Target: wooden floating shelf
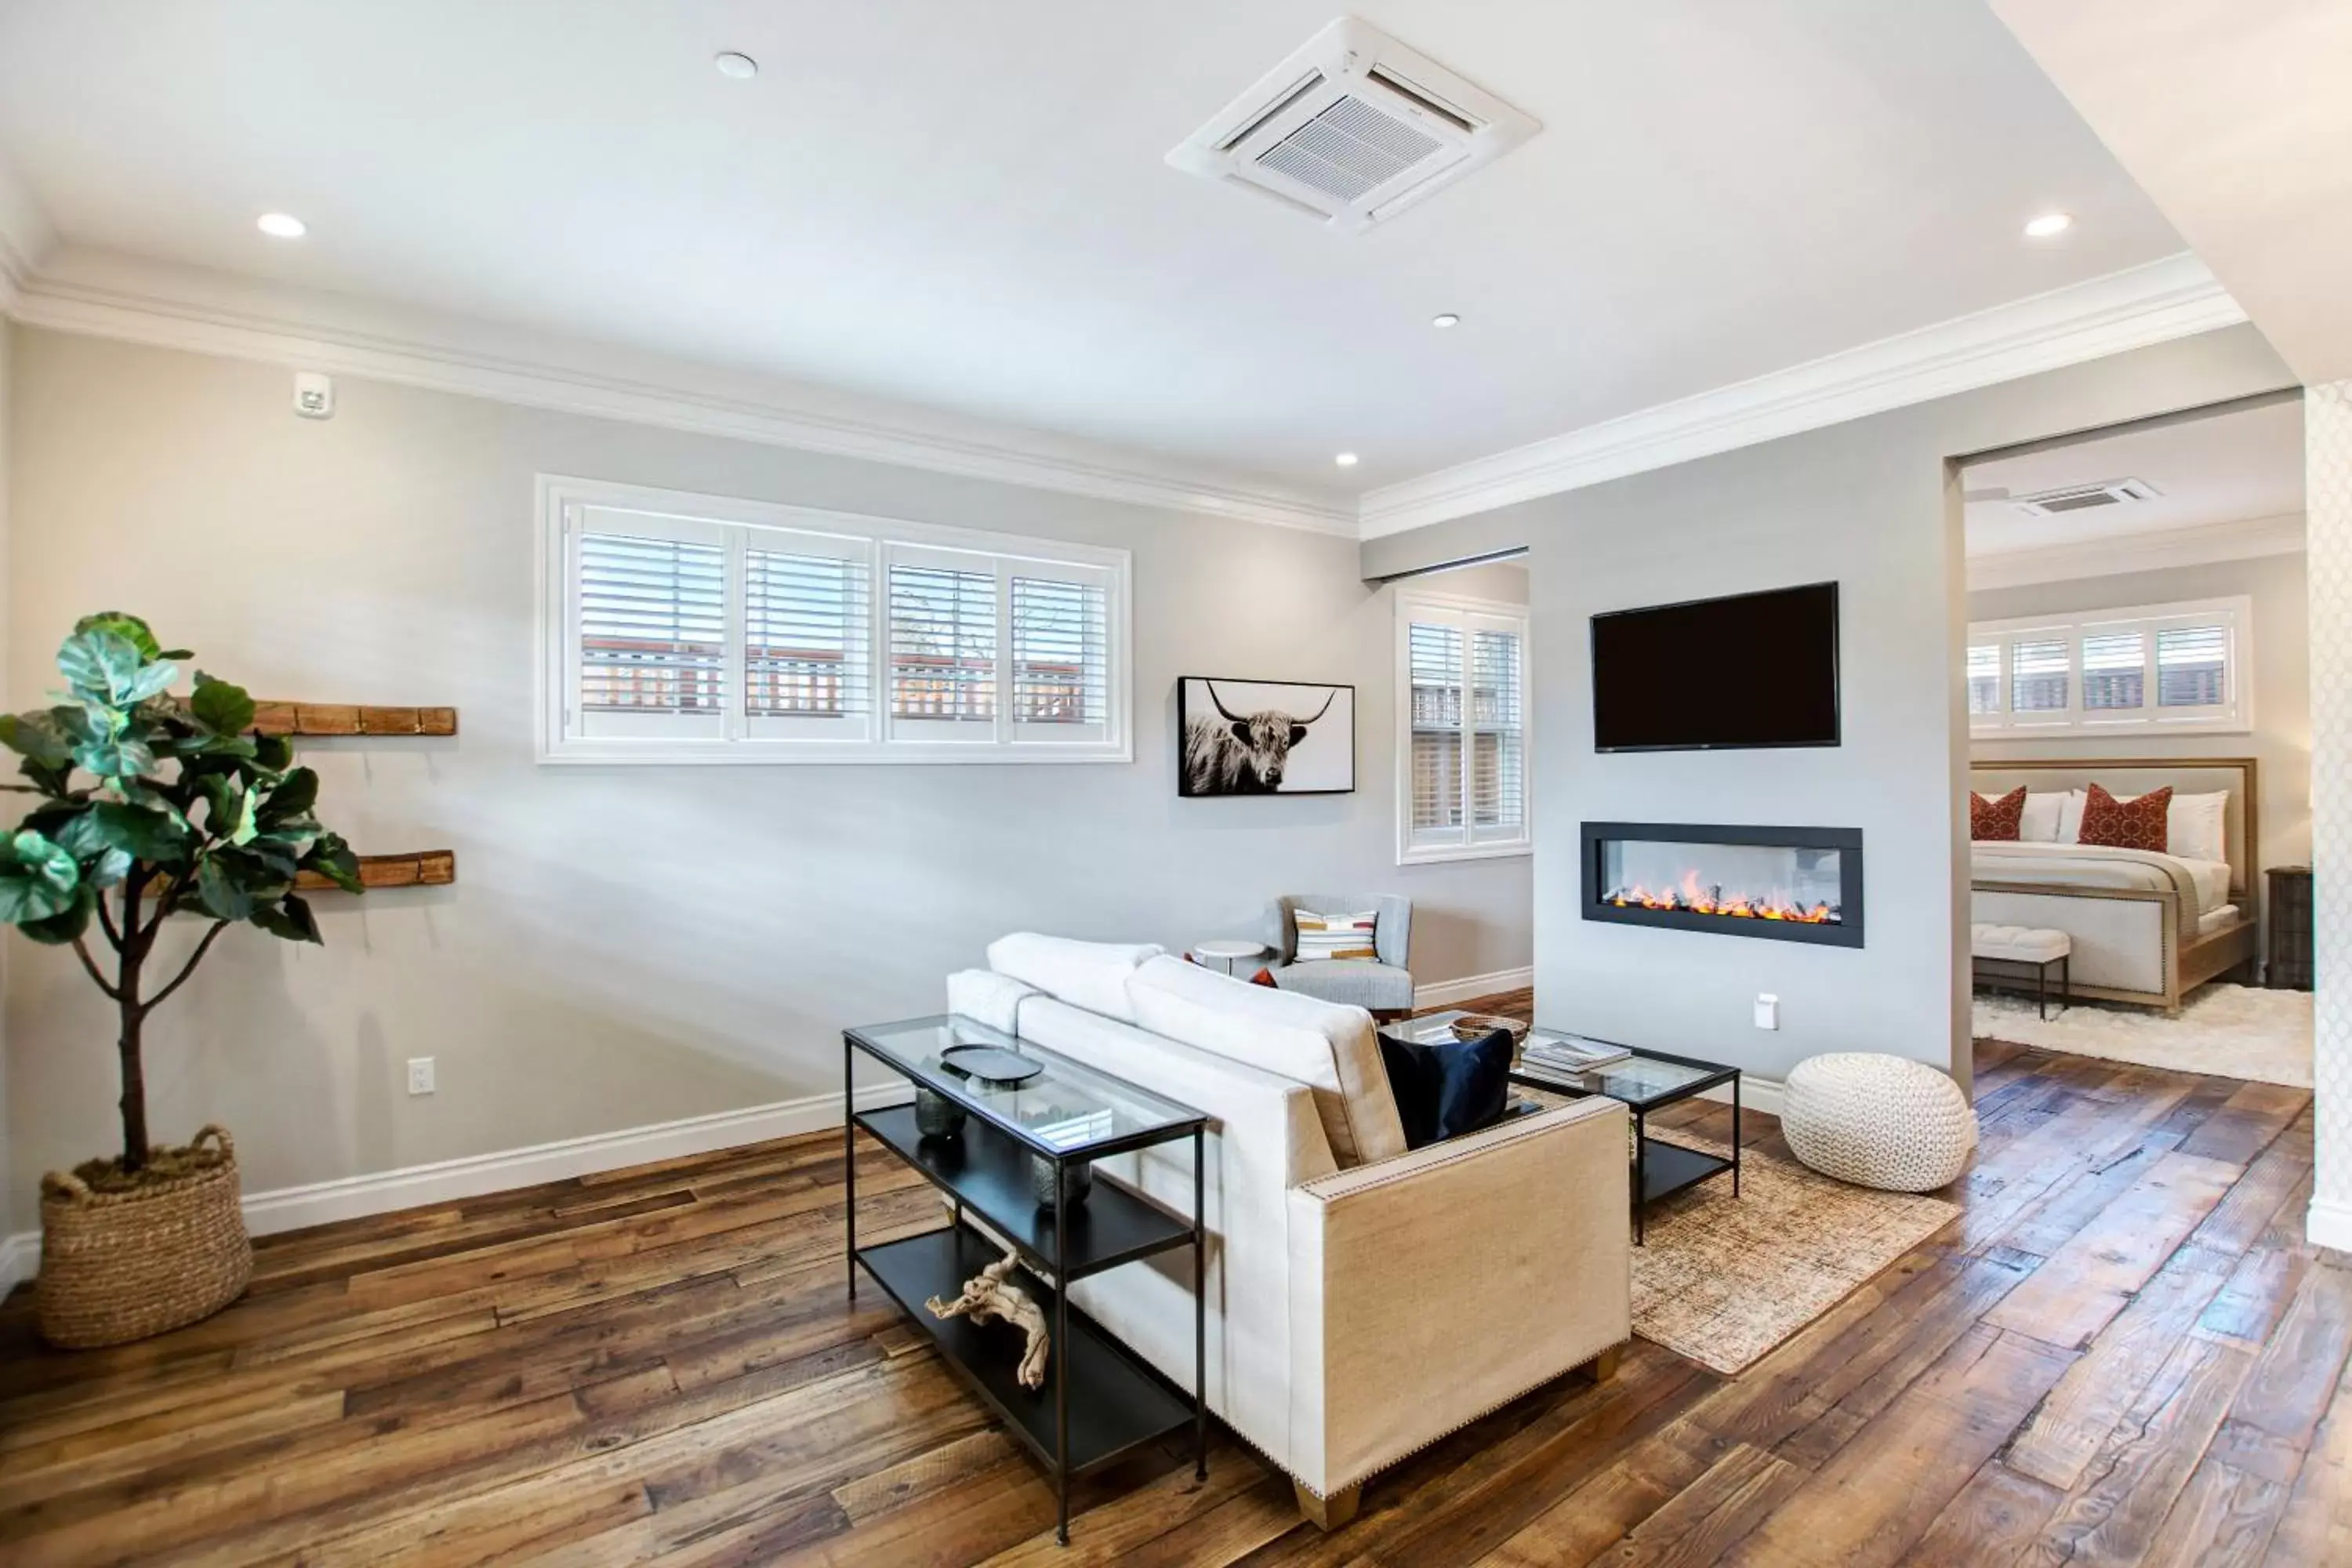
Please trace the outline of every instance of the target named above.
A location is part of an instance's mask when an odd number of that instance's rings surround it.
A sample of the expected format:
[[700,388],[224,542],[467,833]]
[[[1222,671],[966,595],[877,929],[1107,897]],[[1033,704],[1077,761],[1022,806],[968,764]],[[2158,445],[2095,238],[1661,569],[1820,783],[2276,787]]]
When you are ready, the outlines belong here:
[[265,734],[296,736],[454,736],[457,731],[457,710],[453,707],[403,707],[270,701],[257,701],[253,731]]
[[[370,889],[413,886],[436,886],[455,883],[455,851],[435,850],[407,853],[358,857],[360,879],[364,889]],[[340,890],[331,880],[315,872],[302,872],[297,877],[296,889],[301,891]]]

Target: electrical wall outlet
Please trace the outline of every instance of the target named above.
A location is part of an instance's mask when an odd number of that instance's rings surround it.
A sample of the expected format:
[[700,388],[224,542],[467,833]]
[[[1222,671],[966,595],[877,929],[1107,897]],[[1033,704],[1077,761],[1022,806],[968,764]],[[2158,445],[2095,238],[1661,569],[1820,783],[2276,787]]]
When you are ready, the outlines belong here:
[[1759,994],[1755,1001],[1753,1016],[1755,1026],[1764,1030],[1778,1030],[1780,1026],[1780,998],[1774,994]]
[[431,1095],[436,1089],[435,1058],[408,1058],[406,1065],[407,1074],[407,1093],[412,1096]]

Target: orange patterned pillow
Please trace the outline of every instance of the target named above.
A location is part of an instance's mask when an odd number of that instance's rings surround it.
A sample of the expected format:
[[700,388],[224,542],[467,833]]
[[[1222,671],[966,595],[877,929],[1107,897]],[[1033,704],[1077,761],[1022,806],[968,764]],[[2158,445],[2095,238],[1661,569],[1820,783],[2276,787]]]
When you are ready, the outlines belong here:
[[2077,839],[2080,844],[2164,852],[2168,849],[2168,810],[2173,790],[2168,785],[2126,802],[2120,802],[2095,783],[2089,784]]
[[2021,838],[2021,820],[2026,803],[2027,789],[2021,785],[1996,799],[1988,799],[1980,795],[1971,793],[1971,839],[1980,841],[2016,841]]

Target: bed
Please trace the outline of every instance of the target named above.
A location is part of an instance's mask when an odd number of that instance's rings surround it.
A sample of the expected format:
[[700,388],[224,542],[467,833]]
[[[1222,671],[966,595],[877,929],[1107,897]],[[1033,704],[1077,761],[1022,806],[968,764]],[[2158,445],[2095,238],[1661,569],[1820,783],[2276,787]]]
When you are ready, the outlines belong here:
[[[2260,864],[2257,764],[2252,757],[2176,759],[1977,760],[1970,764],[1970,789],[1991,798],[2024,784],[2031,806],[2024,841],[1972,844],[1972,918],[1975,921],[2060,930],[2073,939],[2072,989],[2081,996],[2179,1010],[2186,994],[2207,981],[2252,964],[2258,952],[2255,878]],[[2179,797],[2222,795],[2217,821],[2208,815],[2192,842],[2184,843],[2177,817],[2171,853],[2118,849],[2065,842],[2072,818],[2053,825],[2053,797],[2085,789],[2092,781],[2125,798],[2168,784]]]

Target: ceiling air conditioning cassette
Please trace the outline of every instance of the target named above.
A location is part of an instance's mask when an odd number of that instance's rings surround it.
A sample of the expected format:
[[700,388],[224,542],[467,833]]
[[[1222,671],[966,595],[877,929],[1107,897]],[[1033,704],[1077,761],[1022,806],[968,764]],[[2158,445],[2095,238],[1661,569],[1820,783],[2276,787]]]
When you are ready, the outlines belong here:
[[2107,507],[2140,503],[2156,499],[2162,493],[2148,482],[2135,478],[2093,484],[2071,486],[2009,498],[2013,508],[2028,517],[2045,518]]
[[1538,122],[1359,19],[1336,19],[1168,155],[1173,166],[1272,195],[1343,232],[1362,232],[1490,162],[1540,130]]

